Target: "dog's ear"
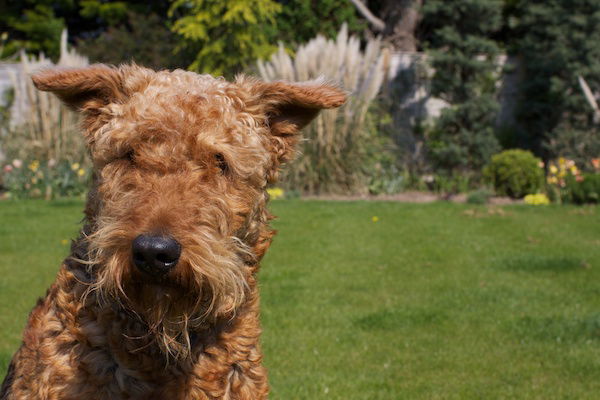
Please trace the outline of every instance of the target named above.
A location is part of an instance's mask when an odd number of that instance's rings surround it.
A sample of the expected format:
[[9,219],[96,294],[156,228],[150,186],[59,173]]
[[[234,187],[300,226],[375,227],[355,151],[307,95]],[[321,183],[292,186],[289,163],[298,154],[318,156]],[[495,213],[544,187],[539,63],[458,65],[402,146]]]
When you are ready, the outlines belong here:
[[336,108],[341,106],[346,100],[346,94],[340,89],[332,85],[320,82],[309,82],[293,84],[282,82],[263,83],[262,89],[262,101],[265,108],[277,158],[279,162],[286,162],[293,158],[295,153],[295,147],[300,138],[300,130],[311,122],[322,109]]
[[300,130],[312,121],[322,109],[337,108],[346,102],[346,93],[338,87],[324,82],[316,81],[297,83],[251,81],[251,89],[261,109],[265,113],[271,134],[271,139],[278,163],[289,161],[294,155],[294,149],[300,137]]
[[88,67],[80,68],[61,68],[44,70],[33,75],[32,79],[35,86],[39,90],[52,92],[71,108],[80,111],[93,111],[110,103],[122,101],[126,96],[122,71],[116,68],[101,64],[97,64]]

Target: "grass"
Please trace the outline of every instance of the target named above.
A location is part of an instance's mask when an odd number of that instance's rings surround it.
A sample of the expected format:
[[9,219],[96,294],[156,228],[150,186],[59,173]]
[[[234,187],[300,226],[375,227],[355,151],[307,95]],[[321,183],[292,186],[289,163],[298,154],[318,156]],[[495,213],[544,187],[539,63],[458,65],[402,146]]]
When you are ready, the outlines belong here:
[[[378,202],[275,201],[271,207],[280,218],[274,223],[279,233],[263,264],[261,280],[264,359],[270,371],[273,399],[555,399],[594,399],[600,391],[600,238],[598,234],[599,208],[510,206],[491,210],[485,207],[438,203],[424,205]],[[78,202],[0,202],[0,312],[0,377],[18,344],[27,313],[52,280],[62,257],[69,251],[61,240],[75,236],[82,205]]]

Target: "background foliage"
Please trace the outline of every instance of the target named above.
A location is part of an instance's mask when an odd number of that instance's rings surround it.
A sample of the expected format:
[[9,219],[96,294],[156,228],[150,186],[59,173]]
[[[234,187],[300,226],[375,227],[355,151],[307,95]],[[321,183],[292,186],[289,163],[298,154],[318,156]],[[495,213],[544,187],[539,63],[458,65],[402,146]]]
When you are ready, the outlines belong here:
[[186,40],[180,47],[185,48],[189,46],[195,49],[196,55],[194,60],[189,67],[191,70],[219,75],[240,71],[258,58],[266,58],[276,49],[269,41],[267,34],[269,27],[275,24],[275,15],[281,10],[281,6],[273,0],[232,0],[228,1],[214,0],[175,0],[168,14],[176,18],[172,29]]
[[[349,0],[159,0],[150,2],[139,0],[0,0],[0,58],[15,61],[20,48],[34,55],[44,54],[56,62],[59,57],[59,36],[64,27],[69,30],[70,43],[93,62],[119,63],[132,61],[155,68],[186,68],[230,77],[240,72],[256,74],[255,61],[269,59],[277,48],[293,57],[303,45],[318,35],[334,40],[342,24],[346,24],[349,33],[359,37],[361,49],[376,35],[381,35],[383,44],[391,53],[396,50],[419,51],[418,59],[426,61],[392,81],[385,81],[381,92],[365,116],[364,137],[381,148],[381,137],[405,137],[410,140],[396,140],[396,147],[383,142],[386,150],[363,170],[370,177],[369,191],[378,193],[413,188],[427,188],[449,193],[478,189],[482,182],[482,170],[494,154],[504,149],[524,148],[547,162],[564,156],[588,173],[598,173],[588,167],[600,154],[599,125],[578,84],[578,76],[584,77],[595,94],[600,90],[600,2],[593,0],[455,0],[362,0],[364,4],[385,27],[379,29]],[[424,120],[413,116],[401,127],[396,123],[404,111],[394,92],[400,86],[411,96],[423,89],[427,92],[417,107],[423,107],[428,95],[449,105],[438,118]],[[502,85],[508,73],[514,81],[512,97],[505,99]],[[338,149],[340,159],[351,160],[351,154],[344,149]],[[326,63],[331,53],[314,60],[314,64]],[[337,172],[328,169],[319,176],[333,176]],[[407,127],[410,131],[407,135],[397,133]],[[300,187],[316,187],[305,182]],[[415,82],[423,87],[409,87]],[[358,62],[349,58],[348,65]],[[327,146],[336,146],[333,139]],[[503,118],[509,108],[509,118]]]
[[[600,47],[597,40],[600,36],[600,2],[593,0],[574,0],[570,1],[554,0],[522,0],[511,2],[506,11],[505,38],[509,51],[520,56],[523,67],[517,117],[511,144],[530,149],[546,159],[558,156],[588,158],[599,155],[598,140],[590,136],[590,142],[579,133],[594,129],[591,111],[576,80],[580,74],[594,90],[600,89]],[[572,141],[573,135],[578,135],[578,140]]]
[[497,58],[499,54],[499,46],[491,36],[501,28],[502,2],[497,0],[458,0],[450,2],[439,0],[426,1],[423,7],[423,20],[422,27],[426,46],[430,50],[432,67],[435,72],[432,78],[432,94],[453,105],[445,110],[431,128],[429,135],[429,150],[434,166],[449,173],[479,170],[500,147],[494,133],[494,123],[498,107],[495,84],[498,73]]

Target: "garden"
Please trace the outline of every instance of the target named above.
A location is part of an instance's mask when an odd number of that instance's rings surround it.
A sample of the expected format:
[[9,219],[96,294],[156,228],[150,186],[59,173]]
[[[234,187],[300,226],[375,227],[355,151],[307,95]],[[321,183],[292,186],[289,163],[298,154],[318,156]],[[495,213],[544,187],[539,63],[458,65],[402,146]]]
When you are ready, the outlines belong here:
[[98,62],[115,64],[133,62],[156,69],[182,69],[232,78],[241,73],[269,81],[327,80],[346,90],[349,100],[339,109],[324,111],[304,130],[296,158],[283,167],[278,182],[268,187],[277,235],[260,269],[262,340],[273,399],[421,399],[506,398],[532,399],[595,398],[600,388],[596,374],[600,367],[600,238],[598,234],[600,191],[600,44],[600,4],[596,1],[456,0],[384,0],[296,0],[44,1],[0,3],[0,380],[19,344],[28,313],[52,282],[78,231],[93,167],[79,130],[80,118],[49,93],[37,91],[28,76],[36,70],[54,66],[78,69]]

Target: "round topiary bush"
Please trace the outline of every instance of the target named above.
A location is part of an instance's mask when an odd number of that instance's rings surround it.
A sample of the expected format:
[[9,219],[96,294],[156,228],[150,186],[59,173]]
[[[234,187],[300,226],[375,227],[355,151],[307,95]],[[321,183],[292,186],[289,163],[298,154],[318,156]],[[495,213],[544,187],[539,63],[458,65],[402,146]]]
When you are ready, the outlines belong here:
[[528,194],[536,194],[543,185],[544,179],[544,172],[541,166],[543,162],[534,156],[531,152],[518,149],[504,151],[493,156],[490,163],[484,168],[484,176],[493,186],[498,195],[502,195],[509,196],[513,198],[521,198]]

